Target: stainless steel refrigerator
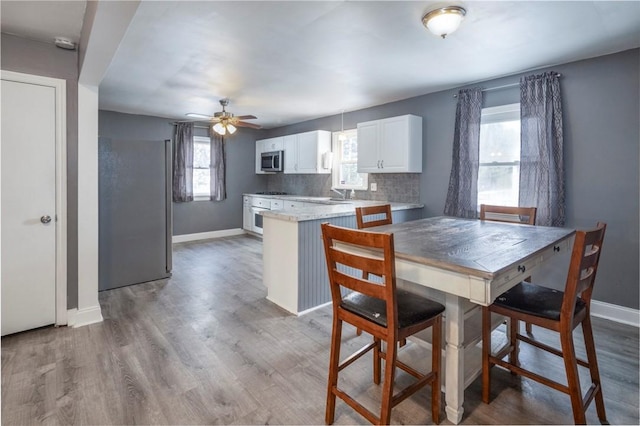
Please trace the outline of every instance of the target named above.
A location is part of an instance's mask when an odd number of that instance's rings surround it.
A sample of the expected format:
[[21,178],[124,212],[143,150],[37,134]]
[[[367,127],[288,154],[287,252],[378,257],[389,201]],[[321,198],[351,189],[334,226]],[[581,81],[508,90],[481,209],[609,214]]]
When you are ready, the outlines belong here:
[[99,138],[99,291],[166,278],[171,275],[171,145],[171,141],[130,141]]

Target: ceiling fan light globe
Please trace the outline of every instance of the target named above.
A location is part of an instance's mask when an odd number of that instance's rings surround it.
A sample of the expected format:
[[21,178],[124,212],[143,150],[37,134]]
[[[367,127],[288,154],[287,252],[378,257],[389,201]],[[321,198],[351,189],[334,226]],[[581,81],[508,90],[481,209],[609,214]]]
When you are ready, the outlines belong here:
[[226,128],[229,133],[231,135],[235,133],[237,129],[234,125],[230,124],[227,124]]
[[226,130],[224,125],[221,123],[216,123],[212,128],[216,133],[220,135],[224,135],[226,134]]

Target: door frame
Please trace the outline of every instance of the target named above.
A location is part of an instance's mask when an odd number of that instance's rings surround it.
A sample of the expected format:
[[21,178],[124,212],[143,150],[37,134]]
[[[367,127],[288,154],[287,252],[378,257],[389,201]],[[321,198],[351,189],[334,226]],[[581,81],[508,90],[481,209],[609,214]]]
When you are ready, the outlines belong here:
[[51,87],[55,90],[55,182],[55,210],[56,230],[55,234],[56,244],[56,271],[55,275],[56,313],[56,325],[67,325],[67,319],[67,144],[66,121],[67,112],[66,107],[66,80],[9,71],[0,70],[0,79],[9,81]]

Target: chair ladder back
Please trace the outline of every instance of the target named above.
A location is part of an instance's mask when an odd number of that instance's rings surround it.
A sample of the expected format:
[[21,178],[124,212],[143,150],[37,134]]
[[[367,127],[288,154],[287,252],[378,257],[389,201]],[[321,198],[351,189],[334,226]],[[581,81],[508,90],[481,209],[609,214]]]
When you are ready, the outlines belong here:
[[561,313],[567,316],[566,320],[571,320],[575,306],[576,297],[580,297],[589,307],[590,304],[603,242],[606,228],[606,223],[598,222],[596,229],[588,231],[577,231],[576,233],[565,290],[564,298]]
[[[360,207],[356,207],[356,220],[358,229],[363,229],[376,226],[386,225],[392,223],[392,213],[390,204],[385,204],[383,205]],[[375,216],[380,216],[384,215],[384,217],[376,218],[366,221],[364,220],[369,216]]]
[[[388,233],[376,233],[336,227],[323,222],[322,228],[327,264],[330,265],[329,272],[329,280],[333,296],[338,296],[342,287],[373,297],[394,303],[395,291],[395,257],[393,239],[393,235]],[[337,241],[357,247],[366,247],[366,249],[381,249],[379,253],[381,256],[375,257],[348,252],[333,245]],[[378,276],[378,281],[369,280],[369,274],[364,274],[363,270]],[[333,300],[341,299],[341,295]],[[354,270],[359,273],[349,273]],[[379,282],[379,277],[382,277],[382,282]]]
[[[537,211],[537,207],[519,207],[505,206],[481,204],[480,209],[480,220],[486,220],[509,223],[520,223],[524,224],[535,225]],[[519,220],[510,220],[509,216],[517,216]],[[522,220],[524,216],[526,220]]]

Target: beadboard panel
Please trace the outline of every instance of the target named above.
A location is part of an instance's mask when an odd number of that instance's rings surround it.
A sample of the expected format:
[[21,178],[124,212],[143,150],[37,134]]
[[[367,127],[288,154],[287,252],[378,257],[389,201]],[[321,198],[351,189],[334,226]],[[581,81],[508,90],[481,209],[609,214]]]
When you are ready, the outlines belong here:
[[[321,232],[321,223],[327,222],[337,226],[352,228],[357,228],[355,215],[318,220],[299,222],[298,229],[298,259],[299,263],[298,276],[298,313],[331,301],[331,294],[329,286],[327,270]],[[420,218],[422,209],[392,211],[393,223],[399,223]]]

